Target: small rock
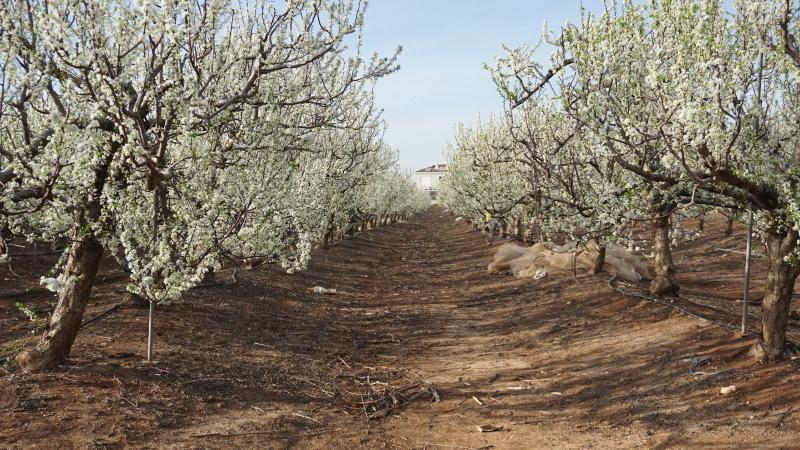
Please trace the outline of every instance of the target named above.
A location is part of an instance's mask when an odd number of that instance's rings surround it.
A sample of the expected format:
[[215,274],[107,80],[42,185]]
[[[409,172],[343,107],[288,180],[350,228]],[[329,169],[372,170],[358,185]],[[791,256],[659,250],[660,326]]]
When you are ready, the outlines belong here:
[[737,391],[737,387],[734,385],[733,385],[721,388],[720,393],[722,395],[728,395],[733,393]]

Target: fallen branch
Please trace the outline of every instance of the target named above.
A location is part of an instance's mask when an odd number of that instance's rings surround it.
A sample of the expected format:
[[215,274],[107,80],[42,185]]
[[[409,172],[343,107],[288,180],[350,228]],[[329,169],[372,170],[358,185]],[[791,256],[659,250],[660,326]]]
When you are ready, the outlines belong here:
[[[367,385],[370,390],[365,393],[360,394],[360,401],[354,402],[355,408],[362,411],[368,420],[376,419],[388,416],[392,412],[406,406],[416,400],[427,396],[431,401],[440,402],[441,398],[438,392],[432,384],[423,385],[422,381],[409,385],[393,389],[378,383],[372,383]],[[418,388],[416,392],[413,391]]]

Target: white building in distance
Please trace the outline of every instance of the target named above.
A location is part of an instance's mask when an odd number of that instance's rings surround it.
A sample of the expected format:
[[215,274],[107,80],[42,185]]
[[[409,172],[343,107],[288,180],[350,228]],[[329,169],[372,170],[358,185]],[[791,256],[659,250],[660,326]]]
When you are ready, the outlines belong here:
[[426,167],[415,172],[415,180],[417,188],[422,191],[429,193],[432,202],[436,202],[439,185],[441,179],[447,172],[447,164],[433,164],[433,165]]

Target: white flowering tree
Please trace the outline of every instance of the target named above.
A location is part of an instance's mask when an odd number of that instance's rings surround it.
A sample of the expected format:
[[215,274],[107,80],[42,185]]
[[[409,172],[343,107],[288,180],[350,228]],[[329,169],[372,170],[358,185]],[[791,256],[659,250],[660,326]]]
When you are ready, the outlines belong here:
[[68,243],[56,277],[45,281],[58,293],[58,302],[42,340],[16,358],[24,370],[42,370],[63,363],[74,341],[104,251],[123,249],[124,260],[131,272],[131,289],[155,303],[176,298],[217,264],[223,251],[244,256],[267,254],[291,268],[303,267],[320,224],[305,215],[318,197],[314,184],[296,185],[297,178],[317,174],[307,155],[331,153],[320,145],[320,133],[349,128],[356,137],[373,131],[371,82],[395,69],[394,58],[364,60],[347,48],[348,36],[357,36],[363,23],[364,5],[342,0],[307,0],[251,5],[224,0],[206,2],[129,0],[97,2],[9,0],[0,11],[0,226],[3,241],[12,234],[26,234],[31,238],[65,239]]
[[492,119],[473,128],[460,124],[457,128],[454,140],[449,146],[448,163],[448,176],[442,180],[440,191],[441,202],[454,213],[476,224],[482,223],[487,215],[502,221],[504,226],[529,220],[525,215],[526,207],[531,201],[529,182],[520,166],[517,144],[512,138],[503,120]]
[[[624,234],[640,207],[633,195],[627,195],[627,182],[619,171],[614,171],[614,163],[598,156],[591,148],[596,144],[589,133],[556,102],[543,96],[534,102],[529,101],[508,112],[507,117],[512,124],[511,129],[515,140],[519,142],[522,151],[520,158],[531,178],[537,212],[541,225],[547,233],[563,233],[582,243],[594,238],[600,249],[594,270],[602,270],[606,243],[627,238]],[[570,80],[560,79],[558,88],[564,92],[571,88]]]

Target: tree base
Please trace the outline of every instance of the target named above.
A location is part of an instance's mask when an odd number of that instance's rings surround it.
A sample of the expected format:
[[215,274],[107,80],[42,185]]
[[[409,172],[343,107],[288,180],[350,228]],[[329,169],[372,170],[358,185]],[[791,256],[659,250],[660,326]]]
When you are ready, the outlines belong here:
[[748,356],[761,363],[776,362],[782,361],[789,357],[795,357],[800,356],[800,349],[796,346],[787,341],[780,350],[776,349],[770,349],[766,348],[763,341],[758,341],[748,352]]
[[770,362],[779,361],[783,359],[783,352],[776,353],[775,351],[769,351],[764,346],[763,342],[758,342],[748,351],[748,356],[759,362],[763,363]]
[[680,287],[676,281],[670,277],[661,276],[657,276],[651,283],[650,288],[650,293],[653,295],[667,295],[676,294],[680,289]]
[[50,352],[42,351],[35,347],[27,348],[17,355],[15,359],[15,363],[18,370],[30,373],[38,373],[53,370],[66,362],[64,358],[59,358]]

